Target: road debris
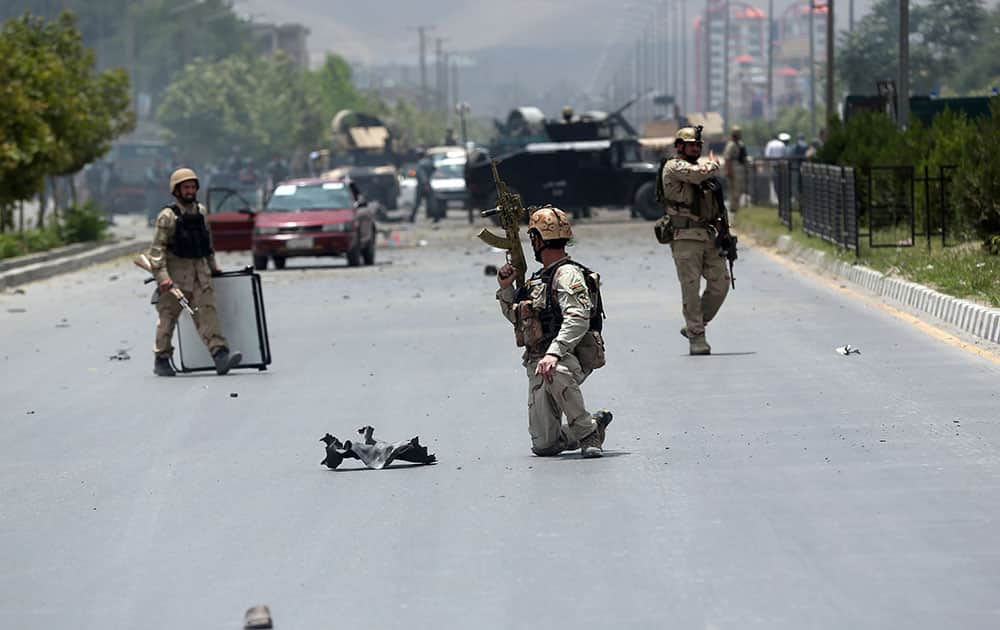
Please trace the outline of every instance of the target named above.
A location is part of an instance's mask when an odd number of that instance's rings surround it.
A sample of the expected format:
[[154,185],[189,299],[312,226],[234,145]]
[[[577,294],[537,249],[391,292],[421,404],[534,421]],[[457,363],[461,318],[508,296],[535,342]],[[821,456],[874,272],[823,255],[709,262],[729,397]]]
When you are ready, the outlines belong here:
[[116,354],[108,356],[110,361],[127,361],[131,358],[127,350],[128,349],[119,349]]
[[6,312],[14,314],[19,313],[25,313],[27,309],[21,308],[8,308]]
[[861,354],[860,348],[854,348],[850,344],[840,347],[834,349],[839,354],[846,356],[853,354]]
[[232,392],[228,395],[232,398],[238,398],[239,394],[236,392]]
[[273,628],[273,620],[268,606],[264,605],[260,605],[249,608],[246,612],[243,626],[244,630],[264,630]]
[[437,462],[436,456],[428,452],[427,447],[420,445],[418,435],[409,440],[393,443],[377,440],[373,437],[374,427],[365,425],[356,431],[363,436],[360,443],[348,440],[344,442],[328,433],[319,440],[326,445],[326,458],[320,463],[334,470],[346,459],[358,459],[369,468],[378,470],[387,467],[396,460],[422,464],[433,464]]
[[494,276],[498,274],[498,269],[496,265],[489,264],[485,266],[484,271],[485,276]]

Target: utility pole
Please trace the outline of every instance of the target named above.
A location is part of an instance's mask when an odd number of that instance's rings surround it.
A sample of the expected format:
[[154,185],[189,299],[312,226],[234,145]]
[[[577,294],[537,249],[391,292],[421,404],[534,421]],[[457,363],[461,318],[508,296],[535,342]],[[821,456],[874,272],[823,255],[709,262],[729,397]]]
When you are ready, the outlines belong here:
[[811,136],[815,136],[817,131],[816,110],[815,68],[815,11],[816,7],[815,0],[809,0],[809,66],[810,88],[810,98],[809,103]]
[[849,0],[849,32],[853,32],[854,22],[854,0]]
[[454,58],[451,62],[451,79],[450,84],[452,92],[452,108],[457,107],[459,103],[459,96],[458,63]]
[[711,19],[710,6],[711,0],[706,0],[705,17],[702,33],[704,40],[704,65],[705,91],[704,112],[711,111],[712,101],[711,76],[711,43],[710,31]]
[[426,33],[434,27],[428,26],[418,26],[412,29],[418,31],[419,44],[420,90],[418,100],[418,104],[421,109],[426,110],[428,105],[427,100],[428,89],[427,80],[426,47]]
[[680,0],[675,0],[673,7],[673,27],[674,32],[671,36],[673,52],[670,54],[672,65],[671,80],[672,78],[672,87],[671,91],[675,99],[675,103],[680,102],[680,94],[682,90],[680,76],[680,58],[682,47],[681,41],[682,23],[678,18]]
[[834,0],[827,0],[826,33],[826,90],[825,94],[826,112],[826,122],[824,128],[828,125],[830,119],[835,115],[836,108],[834,92],[835,84],[835,33]]
[[773,95],[774,59],[774,20],[773,16],[774,8],[774,0],[769,0],[768,4],[767,37],[767,105],[766,120],[773,122],[776,118]]
[[445,84],[445,80],[443,76],[443,38],[438,36],[435,40],[435,99],[436,109],[440,110],[443,109],[443,105]]
[[899,6],[898,48],[899,58],[896,94],[897,101],[898,123],[900,129],[904,129],[908,126],[909,112],[909,39],[909,0],[898,0]]
[[723,68],[723,120],[726,127],[731,126],[730,113],[730,94],[729,83],[730,61],[730,35],[731,29],[730,4],[730,0],[725,0],[724,7],[725,12],[724,17]]
[[690,33],[687,29],[686,7],[685,0],[677,0],[680,5],[680,10],[681,14],[679,24],[679,30],[678,45],[681,51],[680,68],[680,83],[682,95],[682,101],[685,114],[687,113],[689,104],[688,87],[688,79],[687,72],[688,68],[687,55],[687,44]]

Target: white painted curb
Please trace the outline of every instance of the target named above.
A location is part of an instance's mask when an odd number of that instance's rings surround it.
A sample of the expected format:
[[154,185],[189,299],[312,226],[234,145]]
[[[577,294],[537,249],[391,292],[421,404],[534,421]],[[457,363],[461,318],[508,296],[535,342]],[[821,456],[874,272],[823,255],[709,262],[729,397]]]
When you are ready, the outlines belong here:
[[916,283],[885,275],[875,270],[859,265],[853,265],[826,256],[824,252],[800,246],[792,241],[790,235],[782,235],[777,239],[776,247],[778,251],[862,286],[877,294],[925,313],[976,336],[1000,344],[1000,309],[987,307],[966,300],[953,297]]

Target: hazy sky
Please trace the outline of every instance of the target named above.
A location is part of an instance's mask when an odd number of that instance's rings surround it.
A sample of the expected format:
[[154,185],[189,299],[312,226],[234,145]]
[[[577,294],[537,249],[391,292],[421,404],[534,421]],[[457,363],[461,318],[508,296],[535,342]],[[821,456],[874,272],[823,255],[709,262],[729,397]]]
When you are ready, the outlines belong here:
[[[354,61],[373,62],[415,59],[418,50],[417,35],[411,28],[421,25],[435,26],[430,35],[444,37],[446,50],[471,51],[508,45],[538,48],[567,46],[600,51],[620,25],[625,8],[631,6],[632,23],[641,25],[642,8],[654,6],[655,1],[623,0],[502,0],[496,1],[434,0],[235,0],[237,11],[267,21],[304,23],[311,29],[310,47],[318,58],[326,50],[338,52]],[[837,3],[838,16],[846,23],[848,2],[841,0]],[[704,1],[689,2],[689,15],[704,8]],[[860,16],[870,0],[856,0],[856,15]],[[776,13],[789,4],[791,0],[775,0]],[[580,65],[596,63],[596,59],[580,59]],[[753,3],[766,10],[766,0]]]
[[[612,57],[634,42],[651,17],[656,0],[349,0],[235,0],[236,11],[260,21],[304,23],[310,30],[309,45],[314,65],[321,61],[326,51],[335,52],[358,64],[389,63],[417,64],[419,47],[415,26],[429,26],[428,56],[432,55],[433,37],[443,37],[445,51],[464,53],[474,60],[474,67],[464,74],[462,98],[471,101],[477,111],[497,115],[518,104],[530,103],[553,109],[575,94],[592,94],[598,67],[610,50]],[[704,0],[687,0],[688,20],[705,8]],[[837,1],[838,24],[847,25],[848,0]],[[860,18],[871,0],[856,0],[855,15]],[[792,0],[775,0],[775,14],[790,4]],[[757,0],[751,3],[766,10],[768,0]]]

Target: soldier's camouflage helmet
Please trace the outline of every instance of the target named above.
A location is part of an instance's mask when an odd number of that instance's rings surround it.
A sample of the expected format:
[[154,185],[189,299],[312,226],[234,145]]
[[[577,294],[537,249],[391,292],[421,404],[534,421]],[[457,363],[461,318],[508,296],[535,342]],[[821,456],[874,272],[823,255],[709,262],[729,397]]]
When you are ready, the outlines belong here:
[[191,168],[181,168],[176,170],[171,174],[169,183],[170,189],[170,194],[174,194],[177,186],[182,183],[188,181],[194,181],[200,189],[200,183],[197,174]]
[[699,142],[697,131],[692,127],[685,127],[678,130],[675,136],[675,142]]
[[544,206],[533,211],[530,217],[528,231],[536,230],[544,241],[572,238],[572,231],[568,216],[563,210],[550,206]]

